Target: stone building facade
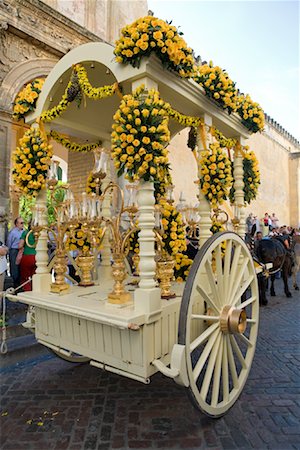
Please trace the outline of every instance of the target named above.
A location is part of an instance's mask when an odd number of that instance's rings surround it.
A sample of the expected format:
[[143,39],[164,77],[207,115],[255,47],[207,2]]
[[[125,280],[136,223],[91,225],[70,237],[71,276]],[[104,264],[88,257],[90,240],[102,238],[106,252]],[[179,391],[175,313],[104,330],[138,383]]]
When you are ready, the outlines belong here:
[[[120,28],[147,13],[147,1],[143,0],[126,1],[108,0],[6,0],[0,1],[0,170],[2,175],[0,179],[0,227],[0,240],[4,237],[4,221],[10,215],[11,220],[17,215],[18,199],[10,180],[11,166],[11,154],[24,131],[23,127],[12,120],[12,104],[17,94],[24,85],[36,77],[46,77],[58,60],[70,50],[84,43],[103,40],[112,43],[119,35]],[[280,222],[300,226],[300,145],[296,140],[271,119],[267,116],[265,132],[250,137],[249,145],[255,151],[260,162],[262,184],[258,198],[246,209],[262,217],[266,211],[270,213],[274,212],[279,216]],[[194,160],[186,145],[188,133],[184,130],[172,140],[170,157],[173,174],[176,202],[183,191],[188,202],[196,202],[196,169]],[[83,187],[83,182],[93,165],[92,155],[73,155],[70,159],[67,150],[55,143],[54,151],[69,179],[80,191]],[[189,176],[182,178],[182,163]]]

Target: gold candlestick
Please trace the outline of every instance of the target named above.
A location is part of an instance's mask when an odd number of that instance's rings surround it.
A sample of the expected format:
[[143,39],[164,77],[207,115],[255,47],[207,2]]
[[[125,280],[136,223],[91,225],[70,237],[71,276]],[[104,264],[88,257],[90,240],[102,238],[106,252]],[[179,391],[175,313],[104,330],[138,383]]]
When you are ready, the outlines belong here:
[[161,289],[161,298],[168,299],[176,297],[175,293],[171,292],[171,282],[173,278],[174,274],[175,260],[168,256],[162,257],[157,261],[157,277],[159,281],[159,285]]
[[130,293],[125,291],[123,283],[126,277],[126,273],[123,255],[117,254],[119,255],[114,255],[114,262],[112,268],[112,275],[114,279],[114,287],[112,292],[108,294],[109,303],[116,304],[121,304],[128,303],[131,299]]
[[91,273],[94,263],[94,256],[90,254],[84,254],[77,256],[76,261],[76,262],[80,270],[80,279],[79,285],[85,287],[94,285],[94,283],[92,280]]

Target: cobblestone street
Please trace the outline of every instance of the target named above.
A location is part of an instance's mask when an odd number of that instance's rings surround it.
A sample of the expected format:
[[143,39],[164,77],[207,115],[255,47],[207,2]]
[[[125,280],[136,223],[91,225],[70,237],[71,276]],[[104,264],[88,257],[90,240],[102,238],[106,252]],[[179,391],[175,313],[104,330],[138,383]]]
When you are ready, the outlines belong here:
[[[250,375],[240,398],[231,410],[221,419],[210,419],[194,409],[185,393],[185,389],[178,386],[170,379],[158,373],[151,380],[149,386],[105,372],[90,366],[67,363],[48,353],[39,354],[35,359],[27,359],[17,364],[9,364],[1,369],[1,449],[47,450],[112,449],[176,448],[195,449],[300,449],[300,329],[299,325],[300,311],[300,295],[292,289],[293,298],[289,299],[281,295],[270,299],[267,307],[261,308],[260,327],[257,349]],[[281,283],[277,282],[278,289],[282,295]]]

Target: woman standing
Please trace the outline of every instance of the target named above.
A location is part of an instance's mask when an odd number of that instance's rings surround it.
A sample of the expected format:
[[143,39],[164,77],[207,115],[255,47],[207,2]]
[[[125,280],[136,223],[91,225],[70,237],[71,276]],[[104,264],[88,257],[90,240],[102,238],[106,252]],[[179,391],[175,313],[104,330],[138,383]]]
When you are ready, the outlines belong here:
[[[36,255],[35,242],[34,234],[30,233],[28,237],[28,245],[26,242],[26,237],[29,232],[31,227],[29,223],[29,228],[21,234],[21,238],[19,244],[19,249],[25,248],[24,249],[22,257],[20,264],[20,270],[21,284],[26,282],[30,278],[32,277],[36,270],[36,266],[35,255]],[[30,281],[23,286],[23,291],[32,291],[32,282]]]

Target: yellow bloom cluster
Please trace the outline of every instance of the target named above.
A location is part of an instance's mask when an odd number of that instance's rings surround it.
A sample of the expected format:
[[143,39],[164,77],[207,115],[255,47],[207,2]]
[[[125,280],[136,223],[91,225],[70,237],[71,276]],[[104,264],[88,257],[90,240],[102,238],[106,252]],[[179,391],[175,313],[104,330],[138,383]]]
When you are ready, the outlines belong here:
[[16,98],[14,102],[13,109],[13,119],[19,120],[25,117],[27,113],[32,111],[35,109],[38,98],[44,83],[44,79],[38,78],[27,84],[19,93]]
[[185,281],[189,273],[190,268],[193,262],[188,256],[182,253],[177,253],[175,256],[175,260],[174,275],[175,279],[177,282],[181,282]]
[[186,250],[186,243],[185,232],[181,213],[179,213],[175,207],[164,199],[160,199],[159,204],[161,208],[162,217],[163,235],[163,248],[170,256],[175,255]]
[[66,250],[70,251],[77,250],[84,254],[90,254],[93,247],[95,244],[97,249],[100,249],[104,234],[102,228],[99,228],[96,237],[96,243],[92,242],[90,236],[85,233],[82,228],[82,224],[78,224],[72,231],[68,230],[66,234],[67,234],[67,238],[65,242],[65,246]]
[[[244,189],[243,187],[244,193],[244,201],[249,204],[255,199],[257,195],[260,182],[260,177],[259,166],[258,161],[254,152],[252,151],[247,151],[249,147],[244,147],[243,158],[243,175]],[[234,199],[235,191],[234,186],[232,186],[229,197],[232,204],[234,203],[235,197]]]
[[211,60],[209,64],[203,64],[202,66],[198,66],[194,75],[194,80],[204,88],[206,94],[220,105],[230,113],[237,110],[237,91],[235,88],[235,83],[231,80],[226,72],[218,66],[213,66]]
[[240,95],[238,99],[239,106],[238,108],[238,112],[242,120],[243,125],[251,131],[255,133],[264,129],[264,113],[262,109],[258,103],[252,101],[249,95]]
[[210,127],[210,134],[216,138],[219,143],[221,147],[229,149],[233,148],[236,144],[236,139],[230,138],[226,138],[221,131],[220,131],[214,127]]
[[118,84],[116,83],[112,85],[108,85],[101,87],[96,88],[91,85],[88,78],[86,69],[82,65],[77,64],[74,69],[76,72],[78,77],[79,85],[83,93],[88,97],[97,100],[111,96],[118,90]]
[[113,131],[111,135],[112,141],[112,156],[114,159],[118,176],[120,176],[126,171],[126,177],[130,180],[161,181],[161,171],[164,171],[168,166],[167,149],[165,148],[170,139],[170,133],[168,127],[168,118],[165,110],[163,106],[164,102],[161,100],[157,91],[153,90],[146,93],[142,85],[131,95],[124,96],[121,102],[120,107],[114,116]]
[[30,196],[35,196],[39,193],[40,189],[45,188],[47,175],[52,155],[52,147],[44,138],[39,128],[30,127],[19,141],[19,147],[17,147],[13,154],[13,160],[14,164],[12,173],[14,182],[24,193]]
[[193,73],[195,64],[192,49],[188,47],[185,41],[181,36],[176,27],[160,19],[151,16],[147,16],[139,19],[122,29],[120,39],[116,41],[116,46],[114,53],[116,56],[116,61],[122,63],[129,63],[134,67],[139,67],[141,60],[143,56],[149,56],[151,52],[155,53],[161,61],[164,67],[168,69],[176,72],[182,77],[191,77]]
[[220,146],[221,145],[218,142],[210,144],[209,149],[201,152],[200,164],[201,170],[200,174],[201,174],[200,182],[201,188],[203,193],[211,204],[213,208],[222,203],[227,198],[232,183],[231,166],[230,160]]
[[49,133],[49,136],[62,145],[71,151],[84,153],[85,152],[89,152],[98,147],[101,145],[101,141],[97,141],[96,143],[89,144],[85,144],[81,145],[70,141],[62,136],[58,133],[53,130]]

